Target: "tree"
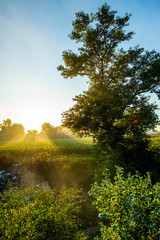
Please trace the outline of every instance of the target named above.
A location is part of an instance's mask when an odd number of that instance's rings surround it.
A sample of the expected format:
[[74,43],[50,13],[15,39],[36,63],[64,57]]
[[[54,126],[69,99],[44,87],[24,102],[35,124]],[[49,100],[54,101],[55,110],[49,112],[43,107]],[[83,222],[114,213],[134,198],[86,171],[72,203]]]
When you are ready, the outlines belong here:
[[33,130],[29,130],[28,129],[27,134],[30,135],[36,136],[38,133],[38,131],[34,129]]
[[74,53],[70,50],[64,51],[62,55],[65,65],[61,65],[57,68],[65,78],[72,78],[78,76],[87,76],[89,80],[89,85],[88,90],[72,99],[76,102],[73,107],[63,113],[63,126],[70,128],[74,132],[78,133],[82,136],[86,135],[90,135],[104,147],[108,147],[112,149],[118,146],[129,146],[142,140],[148,130],[154,129],[159,122],[158,117],[155,113],[157,105],[149,103],[149,93],[155,93],[160,99],[160,54],[154,51],[146,51],[138,46],[134,48],[128,48],[130,50],[118,49],[120,43],[130,40],[134,33],[132,32],[126,33],[125,28],[128,24],[131,15],[126,13],[125,17],[120,17],[116,15],[117,11],[110,11],[110,7],[105,3],[102,7],[98,9],[97,13],[85,14],[84,11],[76,13],[76,20],[72,22],[73,30],[69,36],[71,40],[75,40],[77,44],[80,44],[80,48],[78,48],[78,53]]
[[22,138],[24,135],[24,126],[22,124],[16,123],[12,123],[11,119],[7,119],[2,121],[4,122],[1,124],[0,125],[0,136],[1,140],[14,140],[12,139],[16,140]]
[[0,124],[0,130],[1,128],[0,133],[0,135],[2,140],[7,140],[11,137],[10,136],[9,137],[10,133],[12,122],[10,119],[6,119],[5,121],[4,119],[2,124]]
[[44,135],[45,134],[50,138],[55,138],[57,134],[57,132],[56,128],[49,123],[46,122],[42,124],[41,127],[41,131]]
[[20,138],[24,136],[25,132],[24,126],[21,124],[17,123],[13,123],[12,125],[11,134],[14,138],[15,135],[16,138]]
[[61,126],[53,127],[55,126],[53,126],[49,123],[46,122],[42,124],[41,127],[41,132],[42,136],[46,135],[50,138],[67,138],[71,137],[72,134],[71,133],[68,129],[66,129]]
[[28,130],[27,132],[26,139],[24,140],[33,142],[37,141],[38,133],[38,131],[34,129],[32,130]]

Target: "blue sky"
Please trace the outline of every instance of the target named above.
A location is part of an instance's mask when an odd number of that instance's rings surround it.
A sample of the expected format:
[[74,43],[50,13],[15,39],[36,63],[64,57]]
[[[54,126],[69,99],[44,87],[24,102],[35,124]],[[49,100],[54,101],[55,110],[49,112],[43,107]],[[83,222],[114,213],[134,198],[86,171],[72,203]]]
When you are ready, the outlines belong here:
[[[22,123],[26,129],[35,129],[40,130],[41,124],[45,122],[50,122],[53,126],[61,125],[61,113],[73,105],[72,98],[76,95],[87,89],[86,78],[64,79],[57,70],[58,65],[63,64],[61,55],[63,50],[71,49],[76,50],[78,46],[68,38],[68,34],[72,31],[72,22],[75,18],[75,12],[83,10],[88,13],[95,12],[106,1],[98,0],[0,0],[0,87],[0,122],[9,117],[14,122]],[[160,46],[159,42],[160,36],[160,0],[110,0],[106,2],[110,5],[112,10],[117,10],[119,15],[123,15],[127,12],[132,13],[128,29],[135,32],[134,38],[125,45],[125,47],[134,46],[138,44],[148,50],[154,49],[160,53]],[[153,97],[151,101],[156,101],[159,106],[158,98]],[[160,111],[157,112],[160,116]]]

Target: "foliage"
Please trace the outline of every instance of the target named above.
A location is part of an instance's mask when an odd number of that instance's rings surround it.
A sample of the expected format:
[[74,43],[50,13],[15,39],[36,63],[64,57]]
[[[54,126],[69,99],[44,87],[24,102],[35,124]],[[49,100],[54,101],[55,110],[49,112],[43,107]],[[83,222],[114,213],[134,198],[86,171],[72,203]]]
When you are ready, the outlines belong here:
[[72,136],[70,135],[74,135],[69,130],[64,128],[60,126],[55,127],[53,126],[49,123],[46,122],[42,124],[41,127],[41,131],[40,136],[43,137],[47,136],[49,139],[64,138],[68,138]]
[[50,162],[51,161],[51,157],[49,153],[47,152],[39,152],[38,154],[34,155],[34,157],[32,159],[33,165],[36,160],[37,163],[42,162],[43,165],[45,162]]
[[45,169],[47,172],[48,166],[48,162],[49,164],[52,159],[52,156],[46,151],[43,152],[40,152],[36,154],[33,156],[31,162],[32,160],[32,166],[31,164],[32,169],[33,167],[37,170],[35,171],[42,172],[40,171],[44,172]]
[[112,178],[115,174],[115,165],[117,165],[124,168],[124,171],[126,175],[129,171],[132,175],[136,173],[136,171],[140,172],[143,176],[146,172],[150,172],[152,176],[152,180],[154,183],[160,180],[160,163],[159,165],[160,154],[159,147],[154,144],[156,143],[154,143],[148,139],[138,140],[139,139],[136,140],[131,142],[126,146],[122,145],[114,148],[114,150],[110,150],[107,154],[104,150],[102,152],[102,147],[101,147],[97,150],[97,154],[99,154],[99,156],[100,162],[98,167],[97,176],[98,178],[102,178],[102,174],[104,170],[106,168],[110,170]]
[[3,122],[4,123],[0,124],[0,140],[3,141],[11,140],[15,139],[13,140],[21,139],[24,135],[24,128],[22,124],[14,123],[9,119],[5,120],[3,120]]
[[54,138],[52,137],[56,138],[57,133],[57,129],[49,123],[46,122],[41,125],[41,130],[42,134],[46,134],[49,138]]
[[0,223],[0,238],[3,239],[53,239],[53,237],[59,239],[74,239],[74,235],[82,235],[78,232],[80,225],[80,223],[77,216],[79,212],[82,199],[80,195],[80,191],[76,189],[67,189],[63,187],[61,190],[49,191],[45,191],[38,187],[31,187],[24,190],[19,190],[14,188],[7,191],[0,195],[0,216],[1,214]]
[[29,136],[36,136],[38,133],[38,131],[34,129],[32,130],[28,130],[27,133]]
[[64,184],[70,187],[77,186],[82,187],[88,191],[93,180],[93,176],[97,161],[93,155],[93,145],[91,139],[53,139],[55,140],[44,142],[24,142],[1,144],[0,147],[0,168],[2,169],[17,168],[23,175],[23,167],[27,168],[27,170],[32,171],[38,175],[38,180],[40,177],[43,181],[47,181],[50,187],[60,186]]
[[136,173],[134,172],[138,171],[143,175],[148,171],[151,173],[153,182],[156,182],[160,180],[160,165],[159,163],[160,153],[157,153],[155,149],[153,147],[149,147],[151,143],[151,141],[145,140],[140,140],[136,145],[132,145],[132,149],[131,146],[129,149],[123,148],[125,149],[121,149],[121,164],[119,160],[117,160],[116,164],[118,164],[123,167],[124,167],[127,172]]
[[16,161],[15,157],[10,153],[12,152],[6,151],[1,151],[0,154],[0,166],[3,167],[9,166],[16,162]]
[[58,160],[59,161],[64,159],[67,165],[67,160],[71,161],[75,159],[77,161],[83,161],[83,159],[92,159],[93,161],[93,144],[90,142],[86,142],[85,140],[81,141],[79,141],[76,139],[55,139],[57,140],[52,140],[52,142],[23,142],[13,143],[1,144],[0,147],[0,167],[4,168],[9,166],[15,163],[22,163],[25,165],[39,168],[36,170],[40,169],[44,170],[45,166],[46,168],[50,162]]
[[40,133],[38,133],[38,131],[34,129],[30,130],[27,130],[27,134],[26,135],[24,127],[22,124],[16,123],[12,123],[12,121],[11,119],[7,119],[2,121],[4,122],[1,124],[0,125],[0,141],[6,141],[4,142],[11,141],[24,141],[28,142],[43,141],[49,139],[65,138],[69,138],[73,136],[73,133],[68,129],[61,126],[54,127],[49,123],[46,122],[42,124]]
[[123,168],[117,168],[116,176],[114,178],[114,182],[111,182],[108,172],[107,172],[104,180],[100,184],[94,183],[91,189],[89,194],[93,196],[94,200],[93,203],[97,208],[99,212],[99,216],[102,220],[101,225],[101,237],[96,239],[135,239],[160,239],[160,183],[156,183],[155,185],[152,185],[150,176],[148,173],[143,179],[138,173],[135,175],[128,174],[127,178],[124,178],[123,172]]
[[84,139],[85,140],[81,141],[78,139],[72,138],[74,139],[56,139],[51,141],[43,142],[24,142],[0,144],[0,154],[3,153],[10,153],[10,155],[17,157],[21,156],[22,157],[26,156],[27,157],[33,156],[42,152],[47,152],[53,156],[53,157],[63,155],[82,155],[87,156],[91,154],[93,150],[93,146],[92,141],[88,141]]
[[157,157],[160,153],[160,137],[159,136],[157,137],[152,137],[152,141],[150,143],[149,149],[150,149],[154,150],[157,154]]
[[116,11],[110,11],[110,7],[105,3],[95,14],[91,13],[90,15],[83,12],[76,13],[76,19],[72,22],[73,30],[70,35],[70,38],[80,44],[80,48],[78,48],[78,53],[74,53],[70,50],[64,51],[62,55],[65,66],[60,65],[58,69],[65,78],[80,76],[87,76],[89,80],[89,86],[88,90],[79,95],[74,97],[75,105],[67,111],[63,113],[63,125],[82,136],[87,134],[92,135],[103,147],[108,147],[112,149],[122,144],[127,147],[138,143],[137,139],[143,139],[147,130],[154,129],[159,122],[158,117],[155,113],[157,105],[149,103],[148,93],[155,93],[160,97],[159,93],[160,73],[160,54],[153,51],[146,51],[138,46],[134,48],[129,48],[129,50],[119,49],[121,43],[132,38],[133,32],[126,33],[125,28],[128,24],[131,15],[127,14],[123,17],[116,16]]
[[35,142],[37,140],[38,132],[37,130],[33,129],[34,130],[29,130],[27,131],[27,135],[25,136],[25,140],[28,142]]

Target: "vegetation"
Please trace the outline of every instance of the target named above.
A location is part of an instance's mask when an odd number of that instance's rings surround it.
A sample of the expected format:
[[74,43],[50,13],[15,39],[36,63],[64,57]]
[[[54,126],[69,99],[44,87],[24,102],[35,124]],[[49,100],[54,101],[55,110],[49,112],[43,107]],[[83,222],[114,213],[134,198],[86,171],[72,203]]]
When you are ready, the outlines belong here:
[[[76,19],[73,23],[73,30],[69,37],[81,45],[76,54],[70,50],[62,52],[65,66],[59,65],[58,69],[64,77],[89,76],[89,89],[74,98],[75,105],[63,114],[63,126],[67,127],[80,136],[91,136],[96,144],[96,149],[91,139],[80,140],[75,138],[61,139],[54,139],[68,136],[62,127],[55,127],[48,123],[42,124],[42,130],[39,135],[36,130],[30,130],[21,143],[6,143],[14,137],[25,133],[21,124],[14,124],[8,119],[0,125],[0,139],[5,142],[0,144],[0,168],[5,169],[15,166],[24,166],[33,171],[46,180],[52,190],[46,191],[38,187],[32,187],[24,189],[10,188],[3,188],[0,194],[0,239],[72,239],[76,240],[97,239],[127,239],[139,240],[144,239],[160,239],[160,182],[160,163],[159,159],[160,153],[160,143],[158,138],[153,137],[152,142],[147,134],[148,130],[154,129],[159,122],[158,117],[155,112],[157,106],[149,102],[149,93],[155,93],[160,99],[160,54],[153,51],[149,52],[140,47],[130,48],[129,50],[119,49],[121,43],[132,38],[133,32],[126,33],[125,30],[131,15],[127,14],[123,17],[116,16],[116,11],[110,11],[109,5],[105,4],[94,14],[76,13]],[[35,142],[38,136],[48,141],[45,142]],[[97,210],[90,206],[92,201]],[[0,178],[4,175],[0,171]],[[82,194],[86,201],[82,201]],[[152,176],[154,184],[150,181]]]
[[3,122],[4,123],[0,124],[0,141],[7,141],[11,139],[14,140],[18,139],[22,139],[24,137],[25,131],[24,133],[24,128],[22,124],[15,123],[11,123],[13,122],[9,119],[3,120]]
[[[87,192],[90,188],[91,183],[94,181],[94,170],[96,167],[96,160],[93,156],[93,145],[91,139],[56,139],[51,142],[33,142],[4,143],[6,144],[1,143],[0,148],[0,169],[10,169],[11,166],[18,166],[18,171],[25,166],[30,171],[34,171],[41,180],[39,182],[47,181],[51,190],[49,194],[44,190],[39,190],[36,196],[33,192],[38,190],[33,188],[25,190],[22,184],[20,189],[16,189],[12,188],[11,191],[12,195],[9,195],[10,189],[3,189],[3,193],[1,194],[3,210],[1,213],[3,215],[2,222],[4,219],[4,215],[5,211],[12,211],[16,214],[7,221],[6,219],[3,228],[2,236],[6,239],[12,239],[12,235],[17,234],[17,239],[22,239],[23,233],[25,238],[32,239],[48,239],[49,234],[61,240],[60,229],[56,236],[54,228],[55,225],[54,218],[59,219],[58,224],[66,228],[63,223],[62,212],[60,217],[58,212],[54,212],[54,216],[50,216],[53,210],[53,206],[52,208],[49,202],[54,200],[54,194],[62,190],[64,195],[57,197],[57,205],[60,198],[66,204],[64,197],[66,190],[66,198],[70,198],[72,193],[76,195],[82,190],[77,190],[83,188],[83,194],[85,197],[86,203],[82,201],[79,202],[79,209],[82,208],[78,214],[78,218],[75,219],[74,215],[70,215],[73,220],[71,224],[76,225],[78,229],[81,229],[81,223],[84,230],[93,225],[96,225],[97,213],[91,206],[90,208],[91,203],[87,196]],[[35,195],[35,197],[32,202],[26,202],[29,203],[22,213],[16,204],[22,198],[24,205],[26,197],[24,200],[23,198],[28,190],[28,196]],[[77,230],[78,232],[72,232],[69,239],[88,239]],[[39,216],[32,230],[32,223],[34,214]],[[53,229],[51,232],[46,226],[50,220],[51,222]],[[32,205],[34,200],[38,203],[40,199],[39,206],[35,205],[31,208],[30,204]],[[43,219],[40,229],[36,224]],[[43,203],[43,199],[48,198],[50,199],[47,206],[47,199]],[[10,235],[9,232],[9,227],[11,223],[14,229],[10,229]],[[63,236],[62,239],[68,239],[64,237],[67,232],[63,232]],[[26,209],[31,209],[33,216],[29,216],[31,212]],[[27,219],[28,225],[25,229],[25,222]],[[41,230],[44,230],[43,237],[38,237],[42,235]],[[20,225],[20,220],[16,221],[18,219],[24,220]],[[66,220],[68,217],[67,212],[63,212],[66,214]],[[12,202],[17,201],[13,207]],[[44,211],[45,206],[49,210]],[[33,233],[33,238],[29,235]],[[4,204],[6,200],[8,204]],[[76,189],[72,190],[74,186]],[[3,233],[7,231],[9,233]],[[66,188],[63,187],[65,184]],[[68,211],[70,212],[71,208]]]
[[81,139],[71,138],[73,139],[55,139],[51,141],[37,142],[28,142],[8,143],[3,144],[2,142],[0,145],[0,154],[4,153],[8,153],[12,155],[14,157],[22,157],[26,156],[27,157],[31,157],[35,155],[36,154],[43,152],[48,152],[52,157],[61,156],[77,155],[78,156],[89,156],[91,155],[94,148],[93,147],[92,140],[90,139],[83,139],[81,142]]
[[47,136],[49,139],[62,138],[67,138],[72,136],[73,135],[70,130],[65,129],[60,126],[56,127],[52,126],[50,123],[44,122],[46,123],[43,123],[41,127],[41,132],[40,134],[43,138],[43,136]]
[[76,186],[80,188],[83,187],[85,191],[88,191],[93,180],[94,169],[96,168],[97,162],[94,156],[93,151],[94,148],[91,139],[80,140],[73,138],[75,139],[56,139],[49,142],[29,142],[7,143],[0,145],[0,169],[7,169],[11,168],[13,164],[19,165],[26,168],[31,171],[37,174],[43,181],[47,181],[50,187],[53,188],[64,184],[70,187]]
[[74,53],[70,50],[64,51],[62,55],[65,66],[60,65],[58,69],[65,78],[80,76],[87,76],[89,80],[89,86],[88,90],[79,95],[74,97],[75,105],[67,111],[63,113],[63,125],[82,136],[86,135],[91,135],[99,144],[103,150],[111,151],[120,148],[128,148],[133,145],[139,146],[146,135],[146,131],[153,129],[159,122],[158,117],[155,112],[157,108],[156,104],[151,104],[147,95],[154,92],[159,98],[160,68],[160,54],[153,51],[149,52],[140,47],[130,48],[127,50],[122,49],[120,44],[131,39],[134,32],[125,33],[125,28],[128,24],[131,15],[127,14],[123,17],[116,16],[116,11],[110,11],[110,7],[105,3],[95,14],[91,13],[90,15],[83,12],[76,13],[76,19],[72,22],[73,29],[70,35],[71,40],[75,40],[80,46],[78,53]]
[[[158,185],[152,186],[149,175],[146,179],[138,176],[129,176],[129,178],[125,178],[119,169],[117,175],[114,179],[115,172],[113,159],[104,162],[105,166],[98,168],[97,163],[98,159],[93,156],[93,152],[94,146],[91,139],[58,139],[50,142],[25,143],[27,142],[17,143],[0,144],[0,165],[2,169],[7,168],[15,163],[19,163],[40,175],[42,179],[47,180],[52,190],[48,192],[40,188],[32,187],[29,189],[9,189],[4,191],[0,196],[1,206],[1,217],[2,225],[1,233],[4,239],[15,239],[15,235],[19,239],[46,239],[54,235],[62,239],[67,239],[68,233],[71,239],[87,239],[87,235],[92,240],[96,235],[104,238],[101,239],[107,239],[105,235],[111,225],[110,221],[104,220],[107,216],[102,217],[101,234],[96,229],[94,233],[88,232],[87,228],[96,228],[98,220],[97,219],[98,214],[95,209],[90,206],[92,197],[96,198],[94,202],[100,214],[102,208],[101,203],[107,213],[113,211],[113,225],[117,215],[117,208],[122,212],[130,208],[129,202],[129,194],[135,196],[135,204],[142,204],[142,206],[136,205],[139,210],[139,222],[141,218],[148,218],[149,211],[153,210],[154,197],[145,207],[146,210],[141,217],[140,209],[148,202],[146,195],[146,202],[142,201],[141,196],[145,199],[144,195],[153,191]],[[68,219],[68,211],[71,211],[70,206],[67,212],[62,208],[65,213],[52,211],[61,203],[65,208],[67,199],[71,196],[78,193],[81,186],[83,189],[83,193],[86,197],[86,204],[80,201],[78,207],[78,211],[76,215],[69,215],[70,223],[70,228],[69,232],[63,232],[66,228],[64,218]],[[111,181],[108,174],[106,179],[101,181],[98,177],[100,184],[93,184],[94,180],[94,175],[95,171],[102,170],[106,172],[109,167],[112,171]],[[121,226],[124,224],[125,229],[130,229],[125,221],[127,217],[132,219],[132,215],[126,216],[124,213],[124,219],[122,219]],[[151,149],[160,149],[160,142],[152,142]],[[112,196],[106,195],[109,183],[112,188],[110,189]],[[88,198],[86,195],[90,188],[93,183],[91,191],[92,195]],[[114,193],[117,197],[117,206],[114,200]],[[80,229],[84,231],[84,235],[79,234]],[[120,203],[126,198],[124,205]],[[138,222],[135,227],[138,232]],[[157,234],[156,229],[151,232]],[[104,175],[101,173],[102,179],[104,179]],[[142,227],[141,231],[147,229]],[[63,185],[69,188],[62,188]],[[155,224],[154,219],[150,220]],[[155,154],[160,154],[156,150]],[[115,208],[111,205],[115,203]],[[73,233],[73,228],[75,232],[76,236]],[[134,186],[137,187],[134,192]],[[58,195],[63,192],[64,195]],[[54,197],[56,195],[56,204]],[[77,188],[73,190],[73,186]],[[66,214],[63,219],[63,214]],[[61,232],[61,227],[64,228]],[[30,196],[30,200],[25,200],[29,198]],[[121,186],[119,183],[121,180]],[[27,226],[25,223],[27,220]],[[53,229],[50,229],[51,225]]]
[[0,238],[3,239],[53,239],[53,235],[55,239],[75,239],[77,235],[81,236],[81,234],[77,232],[80,228],[80,222],[78,218],[78,214],[80,210],[80,205],[82,198],[79,190],[62,188],[61,190],[55,191],[45,191],[38,187],[32,187],[24,190],[12,189],[7,190],[2,194],[0,194],[0,216],[1,214],[0,223]]
[[144,178],[137,174],[134,177],[129,174],[125,179],[122,168],[117,168],[116,175],[112,183],[107,172],[101,184],[94,183],[90,191],[90,193],[94,198],[93,204],[96,206],[99,212],[99,218],[102,220],[101,225],[101,237],[95,239],[105,239],[103,240],[112,239],[118,240],[125,239],[160,239],[160,183],[156,183],[155,185],[152,185],[150,176],[148,173]]
[[18,141],[24,141],[28,142],[41,141],[52,139],[63,138],[69,138],[73,136],[73,133],[67,129],[61,126],[54,127],[49,123],[43,123],[41,127],[41,131],[39,134],[38,131],[34,129],[30,130],[27,131],[27,135],[25,132],[25,129],[23,125],[18,123],[12,123],[11,119],[7,119],[2,121],[4,122],[1,124],[0,125],[0,141],[13,141],[11,142]]

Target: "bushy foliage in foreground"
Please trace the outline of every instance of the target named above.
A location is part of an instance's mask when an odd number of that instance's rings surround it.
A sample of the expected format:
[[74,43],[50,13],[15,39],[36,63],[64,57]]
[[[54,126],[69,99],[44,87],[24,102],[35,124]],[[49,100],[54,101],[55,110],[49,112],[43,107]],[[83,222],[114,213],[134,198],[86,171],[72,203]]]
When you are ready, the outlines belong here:
[[129,239],[151,239],[160,239],[160,182],[152,186],[150,175],[148,174],[143,178],[137,174],[132,176],[129,173],[126,179],[124,176],[122,168],[117,168],[116,176],[115,176],[113,184],[107,174],[105,179],[101,183],[99,186],[96,182],[92,187],[90,193],[94,198],[93,204],[96,206],[99,212],[99,216],[102,220],[101,225],[101,239],[110,239],[114,240]]
[[75,189],[70,189],[62,188],[61,190],[53,191],[44,191],[43,189],[36,187],[31,187],[24,190],[20,190],[13,188],[0,194],[0,238],[3,239],[54,239],[52,238],[61,239],[86,239],[78,231],[80,224],[77,215],[79,213],[81,200],[80,191]]

